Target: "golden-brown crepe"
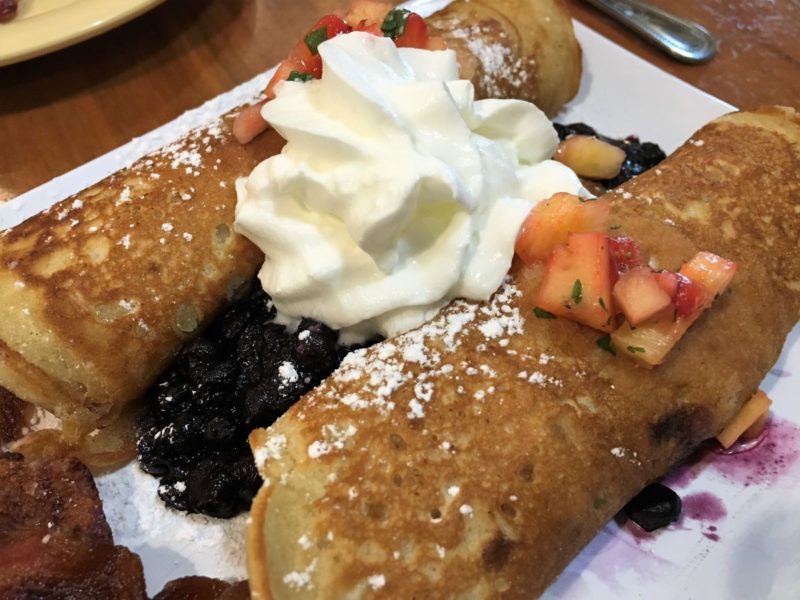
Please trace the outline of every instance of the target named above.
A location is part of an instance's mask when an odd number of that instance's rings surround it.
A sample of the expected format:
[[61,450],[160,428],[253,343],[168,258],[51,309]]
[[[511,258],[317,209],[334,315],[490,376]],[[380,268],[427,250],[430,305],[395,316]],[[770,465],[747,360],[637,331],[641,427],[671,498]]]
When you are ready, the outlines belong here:
[[729,290],[686,334],[663,365],[648,371],[623,356],[613,356],[596,346],[600,333],[569,321],[534,318],[532,300],[541,277],[541,267],[515,267],[506,285],[488,303],[456,302],[427,325],[347,357],[339,370],[268,429],[253,432],[250,442],[266,483],[253,504],[247,562],[254,598],[530,598],[540,594],[602,526],[647,483],[661,476],[700,442],[718,433],[752,394],[778,354],[800,311],[800,116],[792,109],[770,108],[722,117],[702,129],[669,160],[610,194],[615,235],[632,235],[666,268],[675,268],[702,249],[736,260],[740,268]]
[[[130,427],[119,417],[133,413],[125,408],[149,386],[185,341],[199,332],[255,273],[263,258],[257,249],[232,230],[235,200],[234,179],[249,173],[258,162],[279,151],[284,142],[270,130],[245,147],[238,144],[229,133],[234,111],[209,127],[196,131],[172,145],[143,159],[0,235],[0,387],[62,419],[61,430],[44,430],[24,439],[22,451],[50,456],[72,452],[94,467],[108,466],[130,457],[134,448]],[[501,2],[490,8],[479,3],[458,0],[434,23],[443,28],[442,35],[455,44],[462,65],[484,64],[487,48],[529,72],[479,68],[479,95],[496,91],[522,98],[543,100],[552,112],[575,94],[581,55],[565,8],[560,0],[539,0],[535,3]],[[551,23],[559,35],[552,41],[539,35]],[[563,73],[549,65],[564,62],[573,65]]]
[[[264,258],[255,247],[232,231],[235,177],[252,169],[264,155],[279,151],[283,141],[271,131],[246,147],[237,143],[228,132],[229,116],[209,128],[195,132],[172,146],[147,157],[0,235],[0,386],[62,419],[63,437],[84,460],[98,467],[130,456],[131,442],[109,427],[163,369],[182,343],[197,333],[251,277]],[[42,431],[29,440],[24,450],[45,446],[52,451],[60,439],[53,431]],[[85,437],[99,426],[105,433],[91,438]]]
[[434,33],[445,38],[448,46],[458,52],[462,76],[472,81],[479,97],[526,99],[533,102],[549,116],[553,116],[577,93],[581,76],[581,50],[575,37],[571,18],[563,0],[458,0],[427,20]]

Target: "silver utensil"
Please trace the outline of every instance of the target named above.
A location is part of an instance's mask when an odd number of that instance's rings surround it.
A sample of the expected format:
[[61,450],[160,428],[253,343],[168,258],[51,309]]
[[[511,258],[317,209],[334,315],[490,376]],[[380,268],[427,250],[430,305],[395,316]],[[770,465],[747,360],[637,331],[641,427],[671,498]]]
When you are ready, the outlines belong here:
[[708,61],[717,53],[717,42],[704,27],[694,22],[674,15],[664,10],[639,0],[586,0],[586,1],[632,29],[644,38],[677,60],[687,63],[698,63]]

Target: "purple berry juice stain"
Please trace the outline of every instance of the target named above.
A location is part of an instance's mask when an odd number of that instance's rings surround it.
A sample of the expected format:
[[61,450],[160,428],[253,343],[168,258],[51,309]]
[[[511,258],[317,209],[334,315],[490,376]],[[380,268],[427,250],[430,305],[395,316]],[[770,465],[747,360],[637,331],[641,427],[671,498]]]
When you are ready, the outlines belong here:
[[[663,481],[664,485],[674,489],[686,489],[705,469],[711,469],[727,480],[745,487],[752,485],[768,486],[777,481],[799,462],[800,456],[800,426],[790,421],[773,417],[767,424],[763,433],[757,438],[748,442],[738,443],[726,451],[714,440],[707,441],[680,466],[668,475]],[[697,521],[703,525],[702,536],[717,543],[721,538],[715,525],[709,525],[725,518],[727,511],[721,499],[708,492],[698,492],[683,496],[683,507],[680,519],[665,529],[672,530],[693,530],[693,526],[687,526],[687,521]],[[655,539],[657,532],[648,533],[632,522],[626,522],[620,526],[638,547]]]
[[726,479],[748,486],[752,484],[759,485],[769,485],[780,479],[782,475],[794,466],[800,457],[800,426],[785,420],[774,418],[768,422],[762,440],[752,448],[739,452],[717,452],[710,465]]
[[718,522],[727,515],[727,511],[721,499],[714,495],[708,492],[700,492],[687,495],[683,499],[683,508],[682,517],[706,523],[709,522]]
[[753,441],[734,445],[730,450],[723,450],[714,439],[707,441],[684,463],[670,473],[664,480],[664,484],[675,489],[687,488],[705,469],[712,469],[728,480],[747,487],[751,485],[769,485],[778,480],[797,463],[800,456],[800,426],[790,421],[774,417],[767,423],[764,433]]

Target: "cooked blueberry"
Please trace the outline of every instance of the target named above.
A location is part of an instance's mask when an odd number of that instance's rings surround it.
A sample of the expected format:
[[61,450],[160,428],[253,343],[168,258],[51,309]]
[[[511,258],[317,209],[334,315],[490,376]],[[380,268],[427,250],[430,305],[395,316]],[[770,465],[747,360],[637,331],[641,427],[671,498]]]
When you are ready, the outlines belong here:
[[[261,307],[256,303],[246,301],[241,301],[234,305],[225,313],[211,326],[210,330],[215,331],[219,338],[224,341],[229,341],[234,340],[240,335],[242,330],[253,318],[257,313],[261,312]],[[259,288],[261,286],[253,286]]]
[[249,504],[261,486],[263,481],[257,470],[253,461],[249,455],[239,460],[233,467],[232,472],[234,476],[241,484],[238,494],[242,501]]
[[139,454],[138,458],[141,464],[142,470],[151,475],[158,477],[162,477],[170,473],[170,468],[168,464],[157,457],[151,457],[141,454]]
[[227,518],[234,516],[246,508],[238,494],[239,484],[231,472],[229,466],[213,460],[203,460],[191,474],[187,486],[192,505],[200,512],[214,517]]
[[278,404],[277,393],[277,386],[268,382],[266,382],[255,387],[248,389],[244,396],[240,414],[243,422],[252,428],[267,426],[275,420],[280,414],[275,410]]
[[199,416],[187,412],[183,412],[176,416],[171,427],[165,433],[165,437],[173,446],[189,446],[201,441],[205,425],[203,419]]
[[625,505],[624,512],[634,522],[648,532],[664,527],[677,520],[681,512],[682,504],[680,497],[671,489],[659,483],[655,483],[647,486],[636,496]]
[[254,280],[251,291],[208,327],[205,333],[185,347],[178,355],[175,362],[147,392],[143,411],[136,423],[138,457],[143,470],[161,479],[159,495],[167,505],[177,509],[228,518],[248,508],[261,483],[247,441],[247,436],[254,427],[270,425],[307,391],[334,370],[349,349],[337,344],[337,333],[319,322],[304,318],[296,332],[274,322],[275,309],[258,282]]
[[203,381],[204,384],[212,383],[226,385],[230,385],[235,377],[237,369],[233,360],[225,360],[209,366],[205,373]]
[[206,440],[212,443],[223,443],[232,441],[236,438],[237,426],[233,423],[226,419],[221,417],[214,417],[204,425],[204,436]]
[[217,345],[211,340],[204,337],[200,337],[188,343],[179,354],[176,359],[176,364],[185,377],[190,377],[199,370],[205,369],[208,365],[213,364],[217,353]]
[[161,499],[170,506],[179,510],[189,510],[191,505],[189,492],[185,482],[172,477],[162,478],[158,489],[158,494]]
[[308,319],[302,319],[293,343],[293,358],[307,370],[313,373],[330,371],[338,364],[336,351],[338,335],[334,330],[319,322]]
[[558,123],[554,123],[554,127],[559,137],[559,139],[563,141],[567,137],[571,135],[580,135],[595,136],[597,132],[589,126],[582,123],[575,123],[567,125],[563,125]]
[[233,417],[236,413],[238,402],[237,398],[230,388],[226,388],[222,386],[209,386],[197,391],[193,396],[193,410],[203,415],[207,418],[214,416]]

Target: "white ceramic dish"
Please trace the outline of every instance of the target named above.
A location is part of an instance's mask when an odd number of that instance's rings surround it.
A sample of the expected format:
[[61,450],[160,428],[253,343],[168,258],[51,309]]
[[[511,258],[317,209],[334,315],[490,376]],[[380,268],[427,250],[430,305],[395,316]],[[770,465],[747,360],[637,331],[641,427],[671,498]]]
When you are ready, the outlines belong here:
[[[681,492],[684,497],[711,498],[718,511],[688,518],[648,539],[634,536],[628,527],[610,523],[567,569],[547,593],[547,598],[594,599],[644,598],[649,599],[683,598],[772,599],[800,597],[800,521],[794,514],[800,502],[800,460],[800,434],[792,423],[800,424],[800,327],[795,327],[778,362],[761,387],[775,400],[774,413],[783,421],[780,440],[784,462],[775,474],[757,478],[747,487],[718,462],[696,465],[689,476],[684,472]],[[583,120],[609,135],[622,136],[635,133],[672,151],[704,123],[734,108],[664,73],[579,24],[575,30],[584,48],[585,70],[580,95],[557,120],[564,122]],[[224,526],[166,510],[155,497],[156,482],[131,465],[117,473],[101,478],[98,483],[115,539],[141,555],[151,594],[157,592],[168,579],[195,573],[226,578],[245,576],[242,560],[243,517]],[[144,154],[163,145],[253,96],[265,86],[266,73],[151,133],[0,206],[0,228],[7,227],[98,180]]]
[[11,22],[0,25],[0,66],[11,64],[58,50],[93,37],[124,23],[161,4],[164,0],[20,0],[18,15]]

